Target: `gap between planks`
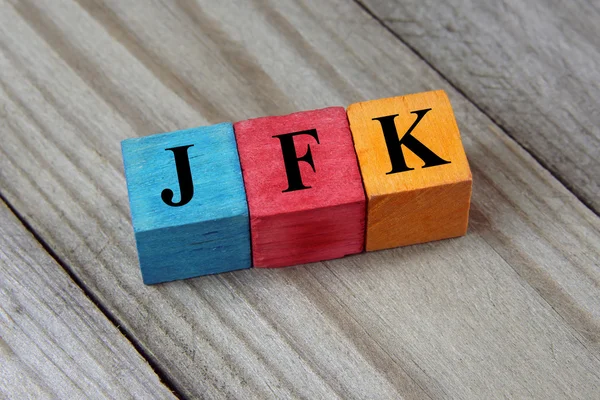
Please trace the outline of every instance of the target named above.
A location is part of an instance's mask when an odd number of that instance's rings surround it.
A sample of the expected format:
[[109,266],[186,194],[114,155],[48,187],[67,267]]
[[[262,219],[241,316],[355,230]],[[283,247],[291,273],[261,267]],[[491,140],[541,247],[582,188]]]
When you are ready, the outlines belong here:
[[124,329],[115,316],[105,307],[102,304],[92,292],[88,290],[82,281],[73,272],[67,265],[46,242],[4,196],[0,191],[0,199],[22,225],[26,231],[30,233],[41,246],[48,255],[51,258],[58,264],[71,280],[83,293],[92,303],[125,338],[132,346],[135,350],[148,364],[157,375],[159,379],[171,392],[175,396],[179,399],[185,398],[173,383],[170,377],[161,368],[144,350],[140,345],[128,331]]
[[[376,258],[379,256],[376,255],[372,256]],[[515,147],[517,147],[519,146],[515,144]],[[382,256],[380,255],[379,255],[380,258]],[[237,279],[237,278],[238,277],[234,278]],[[282,272],[283,274],[283,271]]]
[[511,138],[525,152],[530,156],[553,177],[558,181],[584,205],[598,217],[600,213],[594,208],[590,202],[586,199],[577,191],[569,183],[566,178],[556,173],[541,157],[537,155],[522,144],[518,137],[510,133],[506,127],[497,119],[484,109],[470,96],[459,86],[431,62],[420,53],[416,48],[403,38],[383,20],[378,16],[366,5],[360,0],[352,0],[366,13],[412,52],[422,61],[440,76],[446,82],[469,102],[479,111],[492,121],[501,131],[504,134]]

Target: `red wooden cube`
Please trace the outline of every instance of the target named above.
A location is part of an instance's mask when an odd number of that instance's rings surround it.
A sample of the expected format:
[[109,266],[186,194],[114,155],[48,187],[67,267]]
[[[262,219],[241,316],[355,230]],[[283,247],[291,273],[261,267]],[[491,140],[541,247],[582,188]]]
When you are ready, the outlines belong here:
[[332,107],[323,109],[294,113],[289,115],[258,118],[235,123],[234,128],[249,206],[253,267],[279,267],[337,258],[361,252],[364,247],[366,200],[345,109],[341,107]]

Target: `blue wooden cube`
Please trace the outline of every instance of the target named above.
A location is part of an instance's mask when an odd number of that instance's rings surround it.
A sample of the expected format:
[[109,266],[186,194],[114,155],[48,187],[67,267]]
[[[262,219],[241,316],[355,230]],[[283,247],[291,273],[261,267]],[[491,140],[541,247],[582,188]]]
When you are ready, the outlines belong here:
[[133,225],[144,284],[151,284],[247,268],[251,266],[248,210],[246,197],[232,123],[224,123],[215,125],[126,140],[121,143]]

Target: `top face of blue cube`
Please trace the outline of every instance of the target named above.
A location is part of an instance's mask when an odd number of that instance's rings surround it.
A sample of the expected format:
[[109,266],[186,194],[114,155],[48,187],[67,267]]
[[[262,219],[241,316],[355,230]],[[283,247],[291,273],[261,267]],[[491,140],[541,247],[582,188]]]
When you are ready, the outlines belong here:
[[[212,126],[195,128],[139,138],[125,140],[121,143],[134,231],[139,232],[249,214],[232,123],[223,123]],[[180,183],[194,183],[180,189]],[[193,194],[189,191],[193,187]]]

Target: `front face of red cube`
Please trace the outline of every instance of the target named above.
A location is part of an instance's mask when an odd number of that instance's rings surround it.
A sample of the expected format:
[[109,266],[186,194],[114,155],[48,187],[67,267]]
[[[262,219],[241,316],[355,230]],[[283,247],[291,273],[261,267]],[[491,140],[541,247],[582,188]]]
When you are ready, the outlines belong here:
[[234,127],[249,208],[253,259],[253,267],[279,267],[331,259],[362,252],[364,245],[366,203],[364,191],[346,115],[345,109],[341,107],[332,107],[324,109],[296,113],[285,116],[266,117],[237,122]]

